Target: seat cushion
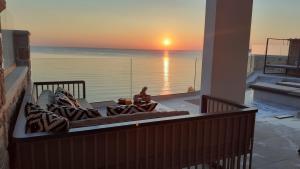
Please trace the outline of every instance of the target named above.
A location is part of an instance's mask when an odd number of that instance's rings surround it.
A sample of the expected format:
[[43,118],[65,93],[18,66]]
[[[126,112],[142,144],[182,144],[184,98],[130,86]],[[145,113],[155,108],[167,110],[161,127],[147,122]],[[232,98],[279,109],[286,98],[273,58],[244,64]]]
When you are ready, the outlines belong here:
[[49,90],[46,90],[42,91],[42,92],[38,98],[37,103],[41,108],[46,110],[47,109],[47,105],[50,104],[56,103],[55,102],[55,96],[53,92]]
[[78,100],[80,107],[87,109],[93,109],[92,105],[89,103],[84,99],[78,99]]

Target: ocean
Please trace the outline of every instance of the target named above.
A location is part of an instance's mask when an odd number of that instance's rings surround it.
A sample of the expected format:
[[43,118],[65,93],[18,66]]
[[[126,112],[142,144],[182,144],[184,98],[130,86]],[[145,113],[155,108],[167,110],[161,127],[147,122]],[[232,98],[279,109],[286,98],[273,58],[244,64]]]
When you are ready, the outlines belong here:
[[187,92],[190,86],[200,91],[201,70],[202,62],[202,51],[169,51],[147,50],[119,49],[104,49],[82,48],[34,47],[31,48],[32,66],[32,78],[34,82],[41,81],[79,80],[83,80],[86,82],[87,94],[87,99],[89,102],[110,100],[115,100],[122,97],[129,98],[140,91],[142,87],[147,86],[149,95],[163,95]]

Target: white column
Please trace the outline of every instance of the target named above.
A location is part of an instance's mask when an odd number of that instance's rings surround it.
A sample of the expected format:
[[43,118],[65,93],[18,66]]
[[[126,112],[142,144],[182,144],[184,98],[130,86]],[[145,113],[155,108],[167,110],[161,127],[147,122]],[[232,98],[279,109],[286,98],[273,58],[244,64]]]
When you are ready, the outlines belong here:
[[249,47],[251,24],[253,0],[206,0],[206,14],[205,29],[204,44],[202,73],[202,93],[205,94],[234,101],[243,104],[245,95],[247,71],[247,59]]

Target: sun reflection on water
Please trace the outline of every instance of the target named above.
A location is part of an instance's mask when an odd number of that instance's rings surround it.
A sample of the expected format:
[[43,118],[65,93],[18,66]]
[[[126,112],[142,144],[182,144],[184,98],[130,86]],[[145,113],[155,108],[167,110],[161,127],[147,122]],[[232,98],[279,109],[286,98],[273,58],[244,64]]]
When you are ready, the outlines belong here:
[[163,68],[164,84],[163,89],[161,94],[163,95],[170,94],[170,90],[169,75],[169,62],[170,64],[169,57],[169,53],[168,51],[164,51],[163,60]]

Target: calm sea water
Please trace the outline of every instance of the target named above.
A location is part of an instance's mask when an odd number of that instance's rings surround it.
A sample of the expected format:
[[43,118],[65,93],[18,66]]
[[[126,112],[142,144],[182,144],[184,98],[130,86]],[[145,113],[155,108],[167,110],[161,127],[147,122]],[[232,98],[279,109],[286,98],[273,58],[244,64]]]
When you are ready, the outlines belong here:
[[[122,97],[131,97],[131,94],[138,93],[143,86],[148,86],[148,93],[152,95],[162,95],[187,92],[188,87],[195,87],[198,91],[200,88],[202,53],[201,51],[161,51],[139,50],[109,49],[64,48],[32,47],[32,77],[33,81],[79,80],[85,80],[87,87],[87,97],[88,101],[100,101],[116,99]],[[196,63],[196,72],[195,70]]]

